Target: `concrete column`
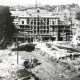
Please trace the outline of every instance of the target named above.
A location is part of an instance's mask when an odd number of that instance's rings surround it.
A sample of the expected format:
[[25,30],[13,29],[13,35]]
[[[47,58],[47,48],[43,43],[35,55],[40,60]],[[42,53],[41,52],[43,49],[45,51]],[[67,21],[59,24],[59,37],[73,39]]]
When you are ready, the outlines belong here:
[[36,18],[36,34],[37,32],[37,16]]
[[57,34],[56,41],[58,41],[58,24],[57,27]]
[[24,26],[24,43],[25,41],[25,24]]

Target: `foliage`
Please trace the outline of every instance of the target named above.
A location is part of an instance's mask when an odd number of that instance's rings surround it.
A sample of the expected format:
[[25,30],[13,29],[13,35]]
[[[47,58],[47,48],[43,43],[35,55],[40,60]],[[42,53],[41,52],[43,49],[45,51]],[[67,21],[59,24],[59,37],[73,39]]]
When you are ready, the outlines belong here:
[[15,27],[13,23],[13,17],[12,17],[10,12],[9,7],[0,6],[0,42],[2,39],[7,40],[12,40],[13,36],[13,35],[15,32]]
[[76,15],[76,19],[80,20],[80,13],[79,11]]

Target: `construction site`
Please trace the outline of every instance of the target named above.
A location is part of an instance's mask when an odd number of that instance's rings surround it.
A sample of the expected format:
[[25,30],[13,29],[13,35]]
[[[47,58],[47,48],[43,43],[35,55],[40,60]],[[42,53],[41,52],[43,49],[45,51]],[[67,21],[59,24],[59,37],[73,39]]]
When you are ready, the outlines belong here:
[[[52,16],[53,13],[46,10],[40,9],[34,9],[36,8],[32,9],[22,12],[12,11],[12,15],[13,17],[14,15],[15,19],[13,23],[15,24],[17,36],[20,41],[26,41],[26,39],[29,43],[32,42],[33,42],[37,40],[38,41],[50,41],[48,40],[55,41],[70,41],[70,40],[72,36],[72,28],[71,24],[68,24],[67,21],[63,20],[62,21],[59,17],[55,16]],[[16,33],[14,36],[14,40],[16,37]],[[16,13],[18,14],[15,14]]]
[[47,42],[43,43],[39,42],[35,43],[35,42],[32,44],[21,43],[19,46],[15,46],[15,44],[11,45],[13,46],[7,46],[9,47],[5,50],[0,50],[0,79],[3,80],[80,80],[80,53],[79,46],[73,47],[69,45],[69,42]]
[[[62,11],[60,6],[56,7],[54,11],[50,11],[44,8],[38,7],[37,2],[37,0],[36,1],[36,6],[22,11],[20,11],[16,9],[15,11],[11,11],[11,16],[14,17],[14,21],[13,21],[16,30],[14,35],[13,36],[12,44],[8,45],[7,45],[4,43],[0,42],[0,80],[80,80],[80,22],[78,25],[78,23],[76,24],[75,14],[73,10],[71,10],[67,7],[64,9]],[[72,14],[73,12],[73,16]],[[68,11],[65,11],[66,10]]]

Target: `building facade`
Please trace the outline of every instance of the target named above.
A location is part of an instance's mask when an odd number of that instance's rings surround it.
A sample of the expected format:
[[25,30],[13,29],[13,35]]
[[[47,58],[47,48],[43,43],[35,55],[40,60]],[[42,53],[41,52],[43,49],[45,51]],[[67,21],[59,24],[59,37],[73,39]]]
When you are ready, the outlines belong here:
[[19,40],[23,40],[25,41],[27,40],[28,42],[39,41],[47,41],[49,40],[56,41],[54,40],[59,41],[68,41],[70,40],[70,36],[72,33],[71,28],[70,24],[69,26],[66,22],[60,20],[60,18],[52,16],[50,12],[49,15],[47,11],[46,13],[40,10],[36,10],[38,11],[35,11],[35,13],[32,13],[32,14],[28,12],[26,12],[25,16],[24,14],[20,15],[17,16],[16,21],[14,18],[14,23],[18,32],[18,38]]

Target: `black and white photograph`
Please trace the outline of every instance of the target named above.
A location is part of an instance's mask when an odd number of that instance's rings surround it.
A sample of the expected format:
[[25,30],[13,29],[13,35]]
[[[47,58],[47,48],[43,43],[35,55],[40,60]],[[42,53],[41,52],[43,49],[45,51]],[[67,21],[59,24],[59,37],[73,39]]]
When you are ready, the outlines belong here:
[[0,0],[0,80],[80,80],[80,0]]

